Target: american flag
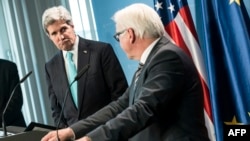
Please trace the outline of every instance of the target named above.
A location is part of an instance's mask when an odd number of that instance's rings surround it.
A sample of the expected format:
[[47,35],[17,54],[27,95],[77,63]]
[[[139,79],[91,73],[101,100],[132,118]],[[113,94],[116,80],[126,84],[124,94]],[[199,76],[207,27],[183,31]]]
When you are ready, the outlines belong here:
[[202,83],[204,99],[204,110],[207,130],[208,130],[209,137],[211,141],[215,141],[214,125],[213,122],[212,117],[212,113],[210,101],[210,96],[208,87],[207,76],[204,64],[203,58],[200,47],[197,34],[194,25],[192,18],[187,1],[188,0],[154,0],[154,7],[160,16],[165,27],[166,32],[166,36],[174,43],[178,46],[182,48],[193,60],[200,75],[200,78]]

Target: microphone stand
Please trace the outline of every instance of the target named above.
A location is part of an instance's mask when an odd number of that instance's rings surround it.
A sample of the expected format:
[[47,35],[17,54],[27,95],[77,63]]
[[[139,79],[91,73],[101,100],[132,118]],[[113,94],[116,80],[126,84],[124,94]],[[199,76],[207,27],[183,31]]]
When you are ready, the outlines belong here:
[[9,98],[5,108],[2,115],[2,126],[4,134],[4,136],[7,136],[7,133],[5,121],[5,113],[11,100],[14,93],[16,89],[19,85],[21,83],[17,83],[19,84],[15,86],[11,94],[10,98]]
[[[68,95],[70,88],[72,85],[76,80],[76,79],[72,82],[71,83],[68,88],[65,95],[62,107],[62,111],[64,109],[67,97],[68,97]],[[58,130],[61,118],[62,118],[63,111],[61,113],[60,111],[59,120],[57,124],[56,130],[57,134],[57,141],[61,141],[60,140],[58,133]]]
[[56,127],[57,141],[61,141],[60,140],[58,132],[59,125],[61,120],[62,116],[66,101],[67,97],[68,97],[69,91],[71,87],[74,82],[79,80],[84,73],[89,69],[89,64],[87,64],[75,77],[74,79],[70,84],[65,94],[65,95],[62,107],[61,109],[62,109],[60,113],[58,122]]
[[17,87],[20,86],[21,83],[25,81],[28,76],[33,72],[31,71],[26,75],[24,76],[14,88],[12,91],[12,92],[9,98],[5,107],[3,111],[2,118],[2,126],[4,134],[4,136],[7,136],[7,133],[5,121],[5,114],[9,104],[12,99],[12,98]]

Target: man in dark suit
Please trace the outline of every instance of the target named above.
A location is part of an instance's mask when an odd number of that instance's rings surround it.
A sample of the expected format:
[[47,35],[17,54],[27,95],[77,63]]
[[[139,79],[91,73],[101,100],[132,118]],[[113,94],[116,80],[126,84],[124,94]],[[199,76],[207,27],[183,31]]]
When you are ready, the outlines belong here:
[[[115,54],[110,44],[102,42],[84,39],[75,34],[74,27],[70,13],[62,6],[54,7],[45,10],[43,16],[43,27],[46,33],[60,51],[50,60],[45,65],[46,75],[48,87],[48,91],[52,110],[52,115],[56,125],[60,121],[60,128],[68,127],[79,120],[87,117],[117,98],[121,96],[128,86],[126,78],[118,59]],[[77,82],[76,93],[75,97],[71,89],[65,102],[65,108],[63,111],[62,118],[60,119],[60,114],[62,111],[62,107],[67,90],[72,81],[73,80],[69,80],[70,76],[70,68],[67,64],[67,53],[73,53],[73,61],[78,73],[86,66],[89,65],[89,69],[82,76]],[[70,87],[72,88],[75,83]]]
[[[134,4],[118,11],[113,17],[116,24],[116,30],[115,39],[120,42],[122,48],[129,58],[140,61],[140,68],[134,75],[133,82],[127,91],[116,101],[111,103],[86,119],[80,121],[65,129],[59,130],[58,135],[61,140],[72,139],[80,139],[76,141],[169,141],[209,141],[204,118],[202,88],[198,73],[194,64],[190,57],[181,49],[173,44],[164,36],[165,30],[160,18],[154,9],[144,4]],[[56,132],[52,131],[45,136],[41,141],[53,141],[57,140]]]
[[[0,59],[0,121],[2,124],[2,115],[7,103],[14,88],[19,82],[19,76],[16,64],[7,60]],[[23,100],[22,93],[20,85],[16,87],[16,89],[5,113],[5,122],[6,126],[15,126],[26,127],[26,125],[22,112]],[[2,125],[1,123],[0,127],[2,127]]]

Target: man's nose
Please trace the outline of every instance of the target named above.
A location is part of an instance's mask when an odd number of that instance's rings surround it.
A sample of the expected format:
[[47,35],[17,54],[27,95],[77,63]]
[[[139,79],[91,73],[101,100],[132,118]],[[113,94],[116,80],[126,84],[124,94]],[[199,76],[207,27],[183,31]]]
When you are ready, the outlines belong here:
[[64,39],[64,35],[62,34],[60,34],[60,38],[63,39]]

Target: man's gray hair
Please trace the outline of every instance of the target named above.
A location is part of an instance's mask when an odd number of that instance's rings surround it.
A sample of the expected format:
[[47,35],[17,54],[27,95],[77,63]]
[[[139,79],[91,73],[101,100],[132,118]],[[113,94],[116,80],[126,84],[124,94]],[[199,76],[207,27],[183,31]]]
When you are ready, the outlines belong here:
[[114,14],[113,19],[116,24],[116,27],[118,27],[120,31],[128,28],[132,28],[134,31],[136,36],[140,37],[141,38],[157,38],[162,36],[165,34],[165,30],[162,22],[161,19],[156,11],[152,8],[144,4],[140,3],[135,3],[122,9],[118,11]]
[[70,13],[67,9],[62,6],[55,6],[50,8],[49,8],[45,10],[43,14],[42,19],[43,30],[44,30],[46,34],[48,34],[47,27],[55,22],[60,20],[64,20],[67,24],[71,24],[72,25],[73,23],[72,18]]

